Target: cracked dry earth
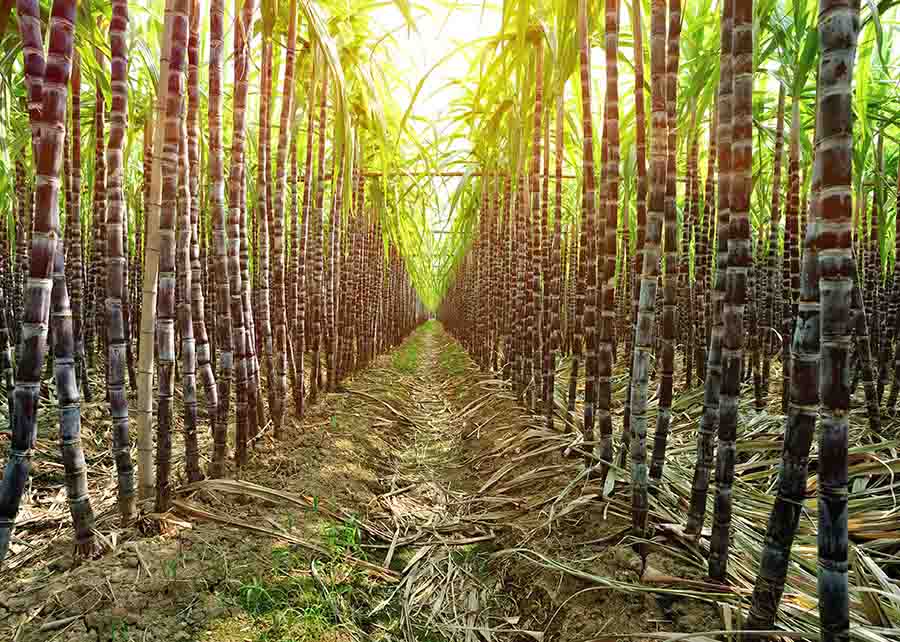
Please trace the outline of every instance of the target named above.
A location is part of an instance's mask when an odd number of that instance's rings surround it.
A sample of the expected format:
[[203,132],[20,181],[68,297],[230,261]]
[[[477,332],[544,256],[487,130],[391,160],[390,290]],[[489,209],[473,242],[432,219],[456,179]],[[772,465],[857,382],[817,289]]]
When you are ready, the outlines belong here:
[[[559,454],[568,436],[536,427],[544,422],[527,414],[502,382],[482,373],[437,323],[430,321],[398,347],[313,406],[302,421],[292,421],[283,440],[259,440],[239,481],[207,481],[181,490],[172,513],[162,517],[163,534],[151,536],[101,520],[104,554],[96,560],[74,563],[65,529],[36,563],[3,572],[0,594],[0,639],[20,641],[193,640],[215,642],[337,640],[585,640],[623,633],[720,629],[713,606],[690,599],[674,600],[639,588],[639,561],[622,539],[627,524],[590,480],[575,484],[581,464]],[[661,557],[652,564],[675,575],[692,573]],[[593,578],[608,578],[635,590],[614,590]]]

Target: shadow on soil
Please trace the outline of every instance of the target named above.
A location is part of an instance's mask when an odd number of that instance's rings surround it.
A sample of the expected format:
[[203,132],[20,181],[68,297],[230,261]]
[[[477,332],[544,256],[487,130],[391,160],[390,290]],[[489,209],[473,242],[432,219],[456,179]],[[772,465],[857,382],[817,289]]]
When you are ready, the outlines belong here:
[[[482,373],[436,322],[428,322],[401,345],[346,382],[345,392],[323,395],[302,421],[292,417],[283,440],[260,439],[239,482],[227,488],[208,483],[180,493],[180,501],[196,510],[164,515],[162,535],[141,536],[132,528],[117,528],[113,511],[114,491],[102,407],[86,410],[85,433],[92,462],[91,486],[99,514],[98,527],[106,552],[100,559],[78,564],[73,562],[53,426],[43,426],[34,480],[33,514],[26,506],[12,563],[0,574],[0,638],[19,642],[197,640],[216,642],[286,642],[362,640],[588,640],[618,633],[710,630],[721,626],[714,607],[702,601],[676,598],[637,588],[640,565],[623,534],[626,525],[588,480],[574,484],[580,464],[560,455],[568,435],[531,434],[532,421],[505,386]],[[697,569],[664,555],[651,556],[654,566],[673,575],[692,576]],[[627,587],[618,590],[554,566],[554,561],[570,563]]]

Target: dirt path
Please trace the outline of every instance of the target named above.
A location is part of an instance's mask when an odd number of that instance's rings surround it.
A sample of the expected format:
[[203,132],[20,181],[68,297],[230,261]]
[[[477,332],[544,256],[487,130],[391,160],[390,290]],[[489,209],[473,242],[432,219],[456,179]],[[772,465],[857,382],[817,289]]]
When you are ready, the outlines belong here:
[[[73,565],[66,530],[21,568],[3,572],[0,596],[0,640],[155,640],[262,641],[351,640],[584,640],[615,633],[719,629],[718,616],[708,604],[649,592],[637,582],[638,562],[624,539],[622,498],[601,499],[602,491],[583,476],[581,462],[560,456],[569,436],[533,427],[542,424],[523,411],[503,384],[483,374],[435,322],[417,330],[404,344],[346,383],[344,391],[326,396],[279,443],[265,438],[256,447],[241,481],[208,481],[181,491],[174,512],[163,517],[163,535],[148,536],[117,528],[111,518],[99,520],[106,553],[99,560]],[[654,555],[654,565],[666,573],[692,575],[691,563]]]

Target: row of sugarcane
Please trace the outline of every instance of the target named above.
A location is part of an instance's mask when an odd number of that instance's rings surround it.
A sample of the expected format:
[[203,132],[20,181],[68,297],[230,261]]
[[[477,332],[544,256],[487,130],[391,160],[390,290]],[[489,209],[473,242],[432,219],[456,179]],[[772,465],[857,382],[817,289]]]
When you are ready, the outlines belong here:
[[[201,419],[207,419],[213,437],[207,475],[225,476],[232,404],[237,422],[233,446],[237,472],[248,462],[248,448],[271,421],[276,439],[285,433],[286,400],[292,397],[296,417],[317,397],[397,343],[426,317],[396,245],[382,227],[382,214],[368,201],[360,151],[333,144],[334,181],[329,208],[325,200],[329,68],[314,46],[302,52],[313,57],[314,74],[307,80],[306,131],[298,125],[294,97],[297,33],[295,0],[291,4],[278,140],[272,162],[271,120],[272,39],[263,38],[256,181],[250,177],[245,142],[250,41],[256,17],[254,0],[245,0],[235,29],[233,131],[227,203],[223,138],[224,3],[216,0],[210,4],[208,163],[201,167],[199,148],[199,1],[167,0],[157,112],[145,125],[143,205],[130,220],[125,199],[123,157],[127,128],[127,1],[115,0],[109,25],[111,106],[106,110],[98,89],[94,123],[97,145],[90,217],[83,210],[80,59],[73,38],[76,0],[54,0],[45,57],[38,1],[19,0],[17,7],[32,128],[33,180],[25,158],[18,164],[16,234],[0,238],[0,384],[7,393],[12,444],[0,491],[0,560],[4,558],[28,478],[39,413],[58,413],[66,484],[79,554],[88,555],[94,550],[94,521],[80,436],[82,390],[88,391],[91,363],[102,364],[116,470],[119,514],[126,524],[136,515],[136,496],[155,499],[155,512],[171,507],[172,429],[177,396],[182,402],[186,481],[201,480],[198,430]],[[135,490],[128,371],[137,390],[139,495]],[[57,409],[40,397],[47,349],[51,350]],[[202,385],[206,413],[198,411],[197,377]],[[206,177],[207,199],[199,197],[201,171]],[[156,448],[150,424],[156,414]],[[158,410],[153,412],[154,377]],[[176,371],[182,388],[176,395]],[[91,330],[97,347],[92,356]]]
[[[822,640],[847,640],[849,621],[847,574],[847,449],[848,411],[857,373],[864,383],[870,421],[877,430],[879,397],[885,388],[897,326],[899,271],[885,287],[877,237],[884,199],[875,194],[870,235],[853,234],[862,225],[865,204],[852,208],[852,79],[859,25],[859,6],[849,0],[820,0],[818,91],[810,194],[801,206],[799,98],[794,101],[790,136],[783,250],[778,258],[785,96],[779,93],[771,218],[767,231],[753,231],[749,217],[752,174],[753,3],[731,0],[721,3],[720,75],[709,138],[711,150],[702,194],[698,164],[698,136],[691,127],[682,225],[676,214],[676,111],[681,1],[651,1],[651,135],[648,173],[640,3],[633,3],[637,181],[633,246],[619,228],[619,148],[617,82],[619,2],[605,2],[606,91],[602,119],[601,168],[595,169],[587,1],[578,1],[583,144],[580,218],[563,227],[563,91],[555,108],[556,158],[552,167],[546,150],[541,162],[542,113],[542,33],[533,37],[535,96],[531,167],[485,168],[473,244],[457,266],[439,317],[483,367],[503,374],[526,406],[543,412],[551,429],[557,412],[556,362],[564,353],[571,356],[563,422],[582,428],[584,460],[604,481],[611,465],[631,460],[632,519],[636,537],[647,537],[648,495],[662,482],[673,394],[676,344],[683,343],[686,386],[699,374],[704,386],[704,410],[697,430],[697,456],[685,534],[699,539],[710,493],[714,496],[708,572],[713,580],[727,581],[739,402],[742,383],[752,378],[757,409],[765,409],[774,343],[782,336],[785,428],[783,460],[746,630],[771,630],[786,579],[791,546],[805,497],[810,449],[817,424],[819,436],[819,606]],[[619,454],[613,453],[610,374],[618,352],[630,371]],[[647,461],[648,387],[654,367],[659,381],[655,434],[649,467]],[[575,417],[580,365],[584,362],[583,415]],[[871,368],[875,346],[880,352],[881,369]],[[555,196],[551,200],[548,184],[555,173]],[[887,406],[896,402],[896,379]],[[802,238],[800,212],[806,212]]]

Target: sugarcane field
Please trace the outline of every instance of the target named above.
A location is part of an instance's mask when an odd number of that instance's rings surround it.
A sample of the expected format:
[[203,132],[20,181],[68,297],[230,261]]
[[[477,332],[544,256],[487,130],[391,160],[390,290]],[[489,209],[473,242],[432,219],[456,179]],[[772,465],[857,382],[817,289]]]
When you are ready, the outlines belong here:
[[0,641],[19,642],[804,642],[900,642],[900,0],[0,0]]

